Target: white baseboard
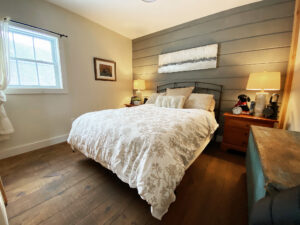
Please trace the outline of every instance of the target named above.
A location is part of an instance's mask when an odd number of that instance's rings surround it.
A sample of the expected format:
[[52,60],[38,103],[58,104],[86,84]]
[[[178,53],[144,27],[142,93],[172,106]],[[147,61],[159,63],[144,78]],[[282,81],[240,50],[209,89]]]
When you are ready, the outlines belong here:
[[56,144],[61,143],[66,141],[68,137],[68,134],[63,134],[65,135],[62,135],[50,138],[49,139],[45,139],[38,141],[17,146],[5,149],[0,151],[0,159],[2,159],[17,155],[35,150],[46,147]]
[[[36,150],[42,148],[50,146],[56,144],[61,143],[66,141],[68,137],[68,134],[64,134],[64,135],[54,137],[47,139],[45,139],[38,141],[26,144],[13,147],[5,149],[0,151],[0,159],[2,159],[17,155],[28,152]],[[222,139],[223,137],[219,135],[217,135],[216,140],[216,142],[222,142]]]

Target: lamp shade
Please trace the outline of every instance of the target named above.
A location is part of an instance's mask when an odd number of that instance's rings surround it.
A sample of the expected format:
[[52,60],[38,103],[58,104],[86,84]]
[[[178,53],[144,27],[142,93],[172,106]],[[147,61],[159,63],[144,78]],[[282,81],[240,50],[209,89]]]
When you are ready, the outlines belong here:
[[134,80],[134,89],[137,90],[145,90],[145,80],[137,79],[139,80]]
[[257,73],[251,73],[249,77],[246,89],[249,90],[263,90],[261,91],[268,90],[280,90],[280,86],[281,73],[279,72],[261,72]]

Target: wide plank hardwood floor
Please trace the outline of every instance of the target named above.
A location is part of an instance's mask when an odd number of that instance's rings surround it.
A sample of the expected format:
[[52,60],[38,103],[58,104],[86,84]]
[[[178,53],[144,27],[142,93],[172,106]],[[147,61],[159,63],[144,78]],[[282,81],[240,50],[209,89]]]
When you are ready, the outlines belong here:
[[164,224],[173,225],[182,224],[187,225],[198,224],[209,225],[213,224],[232,225],[247,225],[247,209],[245,156],[235,153],[221,152],[218,144],[212,144],[205,150],[186,172],[185,176],[176,191],[177,199],[170,207],[168,212],[160,222],[151,216],[149,205],[139,197],[137,191],[121,181],[112,173],[99,164],[77,152],[73,153],[71,149],[66,143],[62,143],[42,149],[6,159],[0,160],[0,172],[8,199],[7,211],[10,225],[22,224],[27,225],[71,225],[118,224],[122,225],[129,224]]

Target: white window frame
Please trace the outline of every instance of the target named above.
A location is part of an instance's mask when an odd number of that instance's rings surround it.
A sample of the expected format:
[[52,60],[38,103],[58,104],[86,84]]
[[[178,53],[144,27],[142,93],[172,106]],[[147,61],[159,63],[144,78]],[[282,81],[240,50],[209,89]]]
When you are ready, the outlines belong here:
[[[58,52],[56,56],[53,56],[58,63],[57,63],[55,67],[56,73],[55,72],[57,82],[60,82],[60,87],[56,87],[44,86],[42,88],[33,86],[20,87],[9,85],[6,90],[5,93],[9,95],[20,94],[67,94],[68,92],[67,83],[65,62],[63,44],[63,39],[49,34],[45,32],[41,31],[37,31],[33,29],[29,29],[23,26],[15,26],[9,25],[9,31],[11,30],[17,33],[22,34],[23,29],[26,36],[26,31],[33,33],[36,37],[40,37],[43,39],[47,39],[47,35],[52,43],[55,37]],[[34,62],[38,62],[40,61],[27,59],[22,59],[23,61]],[[48,62],[41,61],[41,63],[46,63]],[[54,53],[57,51],[52,49]],[[17,56],[15,55],[13,59]],[[14,47],[15,46],[9,46]],[[52,47],[53,49],[53,44]]]

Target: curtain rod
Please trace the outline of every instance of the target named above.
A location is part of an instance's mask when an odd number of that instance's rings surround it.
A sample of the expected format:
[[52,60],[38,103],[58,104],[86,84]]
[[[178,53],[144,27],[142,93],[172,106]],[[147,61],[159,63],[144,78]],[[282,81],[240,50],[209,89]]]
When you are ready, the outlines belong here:
[[8,20],[7,21],[19,24],[33,28],[45,31],[59,36],[61,37],[59,38],[64,37],[68,38],[68,36],[64,34],[59,33],[49,30],[35,26],[28,24],[13,20],[12,20],[8,18],[4,18],[4,20]]

